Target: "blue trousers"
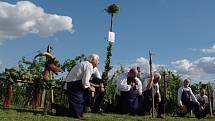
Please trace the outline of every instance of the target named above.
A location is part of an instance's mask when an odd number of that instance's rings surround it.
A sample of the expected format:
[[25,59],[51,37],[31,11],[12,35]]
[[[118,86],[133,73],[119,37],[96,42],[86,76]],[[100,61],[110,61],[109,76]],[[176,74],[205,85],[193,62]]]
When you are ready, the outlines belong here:
[[134,113],[135,115],[139,106],[138,97],[139,97],[138,92],[138,90],[131,90],[127,92],[121,92],[121,94],[118,98],[117,100],[118,102],[117,101],[118,112],[122,114],[129,113],[133,115]]
[[99,92],[97,91],[95,95],[93,107],[92,112],[97,113],[99,111],[103,98],[105,94],[104,92]]
[[69,104],[69,109],[71,110],[71,114],[72,116],[77,118],[82,117],[84,109],[84,89],[82,85],[82,81],[80,79],[79,81],[71,82],[68,83],[67,88],[67,93]]

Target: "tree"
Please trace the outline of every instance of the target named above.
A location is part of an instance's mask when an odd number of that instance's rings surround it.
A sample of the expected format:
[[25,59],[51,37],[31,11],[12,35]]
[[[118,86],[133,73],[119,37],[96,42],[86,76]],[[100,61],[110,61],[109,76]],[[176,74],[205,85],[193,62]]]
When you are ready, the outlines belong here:
[[[105,69],[102,75],[102,77],[104,80],[108,80],[108,74],[109,72],[112,68],[111,64],[111,60],[112,52],[111,53],[112,49],[112,42],[109,41],[109,45],[107,47],[107,53],[105,65]],[[111,15],[110,32],[112,32],[113,20],[114,14],[116,14],[119,10],[119,6],[115,4],[113,4],[109,5],[106,9],[105,7],[105,10],[109,15]]]
[[37,110],[41,103],[40,100],[41,102],[42,89],[46,88],[50,88],[48,86],[48,81],[45,81],[43,74],[44,66],[46,62],[46,60],[44,58],[40,57],[36,61],[35,59],[32,61],[27,61],[24,56],[20,62],[19,60],[20,77],[20,82],[27,83],[28,85],[27,89],[29,86],[30,88],[27,93],[30,95],[28,96],[30,96],[25,103],[29,102],[32,98],[32,108],[35,110]]
[[6,68],[4,73],[2,73],[0,79],[6,81],[7,83],[6,91],[5,93],[3,106],[6,108],[6,107],[10,107],[12,99],[13,91],[13,83],[17,80],[19,75],[18,76],[18,71],[14,68],[6,69],[8,68]]

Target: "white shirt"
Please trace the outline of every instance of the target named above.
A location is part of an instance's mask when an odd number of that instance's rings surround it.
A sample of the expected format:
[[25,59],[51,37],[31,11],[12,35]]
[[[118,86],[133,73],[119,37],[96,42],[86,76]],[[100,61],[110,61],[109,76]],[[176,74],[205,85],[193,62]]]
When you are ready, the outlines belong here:
[[[120,94],[121,91],[126,91],[124,92],[129,91],[131,90],[131,85],[128,85],[127,82],[128,72],[124,72],[126,73],[123,73],[120,75],[118,80],[117,81],[117,94]],[[136,86],[138,86],[138,90],[141,95],[142,91],[142,83],[138,77],[135,77],[135,81],[136,80],[138,85]]]
[[94,76],[100,79],[101,79],[101,76],[99,71],[97,67],[95,67],[94,69],[93,67],[93,72]]
[[200,94],[197,94],[196,97],[197,100],[200,101],[205,101],[205,104],[209,103],[208,98],[209,97],[205,95],[201,96]]
[[181,101],[183,90],[188,91],[190,91],[191,95],[192,101],[197,102],[198,102],[190,87],[186,88],[184,87],[180,87],[178,90],[178,97],[177,98],[179,107],[181,104],[182,106],[182,101]]
[[[154,90],[154,96],[156,93],[160,93],[159,90],[159,84],[157,83],[154,84],[153,82]],[[148,79],[144,81],[142,89],[143,89],[143,92],[146,91],[148,83],[150,79]]]
[[88,61],[84,61],[74,66],[67,76],[65,80],[65,82],[70,82],[75,81],[82,80],[82,85],[86,88],[90,87],[90,85],[89,81],[93,72],[93,68],[92,64]]

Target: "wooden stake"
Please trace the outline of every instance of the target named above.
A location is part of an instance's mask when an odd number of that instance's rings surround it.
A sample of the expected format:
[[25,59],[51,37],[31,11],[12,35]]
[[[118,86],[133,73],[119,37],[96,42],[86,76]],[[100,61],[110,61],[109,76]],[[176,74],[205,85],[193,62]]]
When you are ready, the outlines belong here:
[[[152,98],[152,118],[154,118],[154,106],[155,108],[154,103],[154,87],[152,82],[152,94],[151,92]],[[149,58],[150,72],[150,77],[153,82],[152,78],[153,74],[152,73],[152,54],[149,50]]]
[[208,92],[208,99],[209,103],[210,115],[212,118],[212,112],[213,114],[212,110],[211,97],[210,83],[209,81],[207,86]]

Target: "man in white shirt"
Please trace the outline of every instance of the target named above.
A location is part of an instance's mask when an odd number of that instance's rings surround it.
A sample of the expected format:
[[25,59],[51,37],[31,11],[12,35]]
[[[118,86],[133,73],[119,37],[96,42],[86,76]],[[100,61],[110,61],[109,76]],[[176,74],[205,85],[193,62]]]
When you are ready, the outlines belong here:
[[202,88],[200,89],[200,93],[196,95],[196,97],[199,103],[200,103],[201,109],[201,116],[202,118],[206,117],[210,110],[209,109],[209,104],[208,97],[209,96],[205,95],[205,90],[206,89]]
[[96,54],[91,54],[87,59],[87,61],[84,61],[74,66],[67,76],[65,80],[67,84],[67,93],[69,104],[69,109],[71,110],[71,114],[72,116],[77,118],[82,117],[84,109],[85,98],[84,95],[85,90],[94,91],[95,91],[95,88],[91,87],[90,83],[89,81],[93,72],[93,68],[94,68],[98,65],[99,61],[99,56]]
[[161,116],[164,112],[164,105],[163,100],[161,103],[161,97],[159,89],[159,85],[158,82],[160,81],[161,77],[162,76],[158,73],[154,73],[150,79],[144,81],[143,86],[143,93],[144,99],[142,103],[143,103],[143,107],[141,113],[143,115],[144,115],[151,110],[152,106],[152,88],[154,88],[154,102],[156,107],[155,107],[157,110],[157,118],[162,118],[162,116]]
[[119,79],[117,81],[117,92],[119,96],[118,95],[117,105],[118,109],[117,107],[119,113],[130,113],[131,115],[135,115],[139,106],[138,102],[138,98],[141,94],[142,96],[142,83],[137,76],[138,72],[136,69],[137,68],[133,68],[128,71],[130,72],[126,72],[120,75]]
[[[178,113],[178,116],[184,117],[185,115],[193,109],[194,113],[199,120],[201,117],[200,113],[200,109],[199,107],[200,105],[198,101],[192,91],[190,87],[189,88],[190,82],[190,80],[188,79],[184,79],[183,84],[183,86],[178,89],[178,96],[177,100],[178,100],[179,109],[177,113]],[[191,98],[192,100],[192,101],[190,100]]]

